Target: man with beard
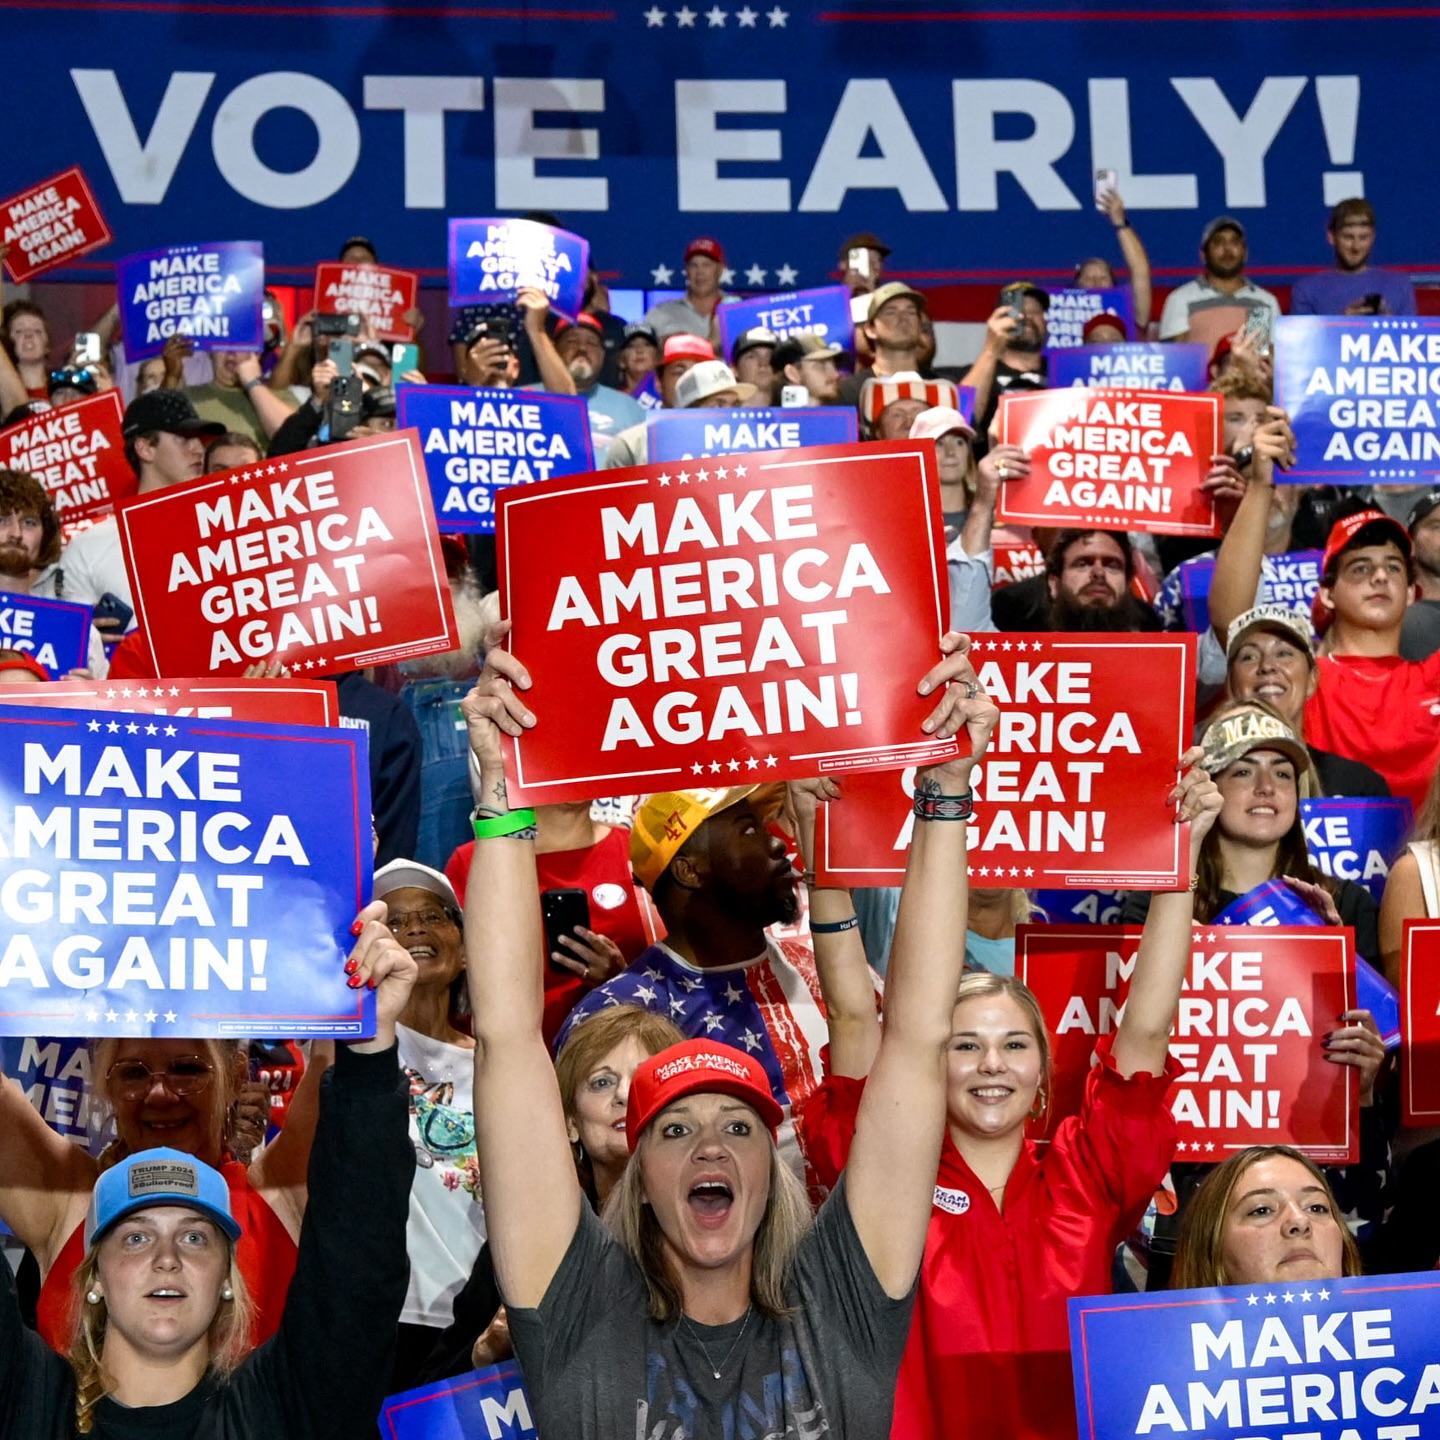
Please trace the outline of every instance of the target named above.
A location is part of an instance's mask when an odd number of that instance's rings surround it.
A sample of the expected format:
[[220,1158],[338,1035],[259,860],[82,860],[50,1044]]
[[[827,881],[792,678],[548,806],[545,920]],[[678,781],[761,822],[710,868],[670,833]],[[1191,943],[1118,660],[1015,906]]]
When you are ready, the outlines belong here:
[[1159,325],[1160,340],[1197,341],[1211,346],[1243,325],[1252,311],[1268,308],[1272,322],[1281,312],[1275,295],[1249,281],[1244,272],[1247,259],[1247,245],[1244,227],[1233,217],[1222,215],[1212,220],[1203,230],[1200,254],[1205,268],[1197,278],[1173,290],[1165,301]]
[[925,340],[923,321],[926,311],[924,294],[901,282],[895,281],[881,286],[870,295],[866,320],[859,326],[858,334],[867,342],[871,356],[871,364],[859,368],[840,382],[839,397],[844,404],[857,405],[865,382],[873,377],[885,378],[904,373],[917,373],[926,378],[934,372],[922,361]]
[[626,394],[601,383],[599,378],[606,359],[601,322],[589,313],[581,311],[573,324],[563,322],[556,340],[556,349],[574,384],[576,393],[586,401],[595,460],[600,465],[611,442],[621,431],[644,422],[645,412],[638,402]]
[[645,798],[636,814],[629,844],[634,875],[649,891],[668,931],[666,940],[645,950],[623,973],[594,989],[572,1012],[557,1038],[557,1051],[577,1022],[608,1006],[628,1003],[666,1016],[689,1038],[713,1038],[755,1055],[765,1069],[786,1119],[778,1135],[781,1155],[801,1179],[813,1185],[790,1115],[815,1089],[822,1075],[821,1049],[827,1036],[813,954],[806,942],[767,935],[767,926],[793,923],[800,913],[795,884],[800,877],[787,858],[785,845],[769,825],[784,798],[784,786],[751,784],[719,789],[659,793]]
[[1376,216],[1372,204],[1363,198],[1344,199],[1333,208],[1327,226],[1326,236],[1334,252],[1335,268],[1303,276],[1293,288],[1291,312],[1297,315],[1364,315],[1369,314],[1416,315],[1415,289],[1408,275],[1370,265],[1376,234]]
[[1133,632],[1161,629],[1159,616],[1133,594],[1134,556],[1129,537],[1122,532],[1071,529],[1062,531],[1046,555],[1046,582],[1050,603],[1047,629],[1060,632],[1079,631]]
[[[1048,389],[1047,362],[1043,351],[1048,337],[1047,315],[1050,303],[1048,292],[1027,281],[1014,281],[1001,290],[1002,303],[987,321],[987,345],[960,383],[975,388],[976,431],[981,438],[987,436],[1001,396],[1008,391]],[[1017,301],[1021,312],[1017,320],[1011,309]]]
[[[69,598],[60,595],[58,561],[61,551],[60,525],[52,504],[41,483],[28,473],[0,468],[0,591],[49,599]],[[67,678],[104,678],[108,671],[102,638],[91,626],[86,669],[72,671]]]

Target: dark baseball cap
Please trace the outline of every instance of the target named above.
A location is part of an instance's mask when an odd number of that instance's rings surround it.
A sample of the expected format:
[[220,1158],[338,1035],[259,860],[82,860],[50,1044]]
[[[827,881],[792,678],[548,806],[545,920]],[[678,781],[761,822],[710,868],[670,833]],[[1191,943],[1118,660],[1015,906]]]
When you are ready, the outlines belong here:
[[1431,489],[1419,497],[1411,507],[1406,524],[1407,531],[1412,537],[1417,526],[1440,505],[1440,489]]
[[204,421],[198,415],[189,397],[182,390],[159,388],[140,396],[131,402],[124,413],[122,433],[126,439],[150,432],[166,432],[187,436],[217,437],[227,432],[225,424]]
[[1013,280],[1001,288],[1002,297],[1006,290],[1018,289],[1025,295],[1035,299],[1040,305],[1043,311],[1048,312],[1051,303],[1049,293],[1037,284],[1027,280]]
[[876,251],[882,258],[888,257],[892,252],[891,248],[872,232],[860,232],[847,238],[840,247],[840,253],[843,258],[851,249],[868,249]]

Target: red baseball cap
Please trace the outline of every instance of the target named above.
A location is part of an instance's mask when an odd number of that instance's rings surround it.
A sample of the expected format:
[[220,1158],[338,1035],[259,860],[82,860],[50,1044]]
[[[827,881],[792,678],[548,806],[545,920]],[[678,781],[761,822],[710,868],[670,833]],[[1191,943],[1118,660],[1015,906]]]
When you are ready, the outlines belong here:
[[49,682],[50,678],[49,672],[30,654],[18,652],[0,659],[0,671],[23,671],[42,681]]
[[557,334],[576,325],[590,329],[603,337],[603,324],[595,315],[583,311],[578,313],[573,322],[561,317],[557,325]]
[[1129,332],[1123,317],[1113,311],[1100,311],[1088,319],[1082,330],[1082,340],[1089,345],[1092,333],[1099,328],[1112,328],[1118,330],[1127,340]]
[[689,242],[684,253],[684,259],[687,263],[693,255],[701,255],[709,258],[721,266],[725,266],[725,259],[723,249],[718,241],[712,238],[704,237],[697,237]]
[[[1353,546],[1363,531],[1373,528],[1376,532],[1367,543],[1380,544],[1390,541],[1396,544],[1408,562],[1412,555],[1412,542],[1409,534],[1401,523],[1377,509],[1372,508],[1341,518],[1334,523],[1324,549],[1321,570],[1322,580],[1342,553]],[[1312,602],[1312,620],[1317,634],[1322,634],[1333,617],[1333,612],[1321,603],[1318,587]]]
[[722,1093],[738,1098],[753,1108],[774,1137],[783,1117],[783,1110],[773,1097],[769,1079],[760,1063],[744,1051],[707,1039],[691,1039],[671,1046],[640,1063],[631,1078],[626,1121],[626,1137],[629,1150],[634,1153],[641,1133],[658,1114],[683,1096],[695,1093]]
[[677,333],[667,337],[664,343],[661,363],[662,367],[678,359],[691,359],[702,362],[716,359],[713,345],[705,338],[688,333]]

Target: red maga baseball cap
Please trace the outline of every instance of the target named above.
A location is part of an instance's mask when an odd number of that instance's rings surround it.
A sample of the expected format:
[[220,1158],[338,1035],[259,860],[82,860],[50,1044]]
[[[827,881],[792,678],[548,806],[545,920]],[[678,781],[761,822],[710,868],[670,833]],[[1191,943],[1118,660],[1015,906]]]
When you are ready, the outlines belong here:
[[[1408,562],[1412,554],[1412,539],[1403,524],[1378,509],[1368,509],[1341,518],[1334,523],[1324,549],[1321,570],[1322,580],[1342,553],[1353,546],[1364,531],[1372,531],[1366,543],[1382,544],[1389,540],[1398,547]],[[1312,621],[1317,634],[1323,634],[1333,618],[1333,612],[1322,605],[1318,587],[1312,602]]]
[[663,345],[661,367],[679,359],[692,359],[698,362],[717,359],[711,342],[702,337],[687,332],[669,335]]
[[697,237],[689,242],[684,253],[684,260],[688,262],[692,256],[701,255],[709,258],[724,267],[725,261],[723,249],[717,240],[707,237]]
[[671,1046],[642,1062],[631,1079],[626,1120],[626,1137],[629,1150],[634,1153],[641,1133],[658,1114],[683,1096],[696,1093],[723,1093],[738,1098],[754,1109],[774,1137],[784,1113],[774,1098],[767,1074],[759,1062],[744,1051],[706,1039],[692,1039]]

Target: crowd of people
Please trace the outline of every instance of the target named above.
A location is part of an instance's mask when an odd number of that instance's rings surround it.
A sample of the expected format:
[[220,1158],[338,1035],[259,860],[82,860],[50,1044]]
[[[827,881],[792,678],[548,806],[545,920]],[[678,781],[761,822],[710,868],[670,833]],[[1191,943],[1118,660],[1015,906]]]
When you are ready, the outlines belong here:
[[[957,757],[919,770],[904,885],[850,893],[816,880],[815,809],[845,825],[844,784],[806,780],[513,808],[507,798],[501,737],[564,722],[538,702],[498,609],[493,536],[442,538],[462,644],[452,653],[334,677],[342,723],[367,730],[375,838],[373,900],[355,919],[347,983],[376,991],[377,1035],[357,1043],[106,1038],[90,1043],[87,1084],[110,1128],[94,1152],[52,1130],[13,1079],[0,1083],[0,1219],[13,1238],[0,1273],[0,1438],[370,1435],[384,1396],[515,1356],[541,1437],[842,1435],[920,1440],[1076,1436],[1066,1299],[1126,1290],[1298,1281],[1435,1267],[1435,1137],[1398,1125],[1404,1047],[1387,1046],[1369,1009],[1349,1008],[1317,1042],[1326,1061],[1358,1072],[1361,1161],[1325,1170],[1286,1145],[1245,1150],[1214,1166],[1179,1161],[1168,1042],[1191,958],[1191,931],[1275,881],[1320,925],[1352,928],[1356,953],[1397,983],[1405,920],[1440,915],[1440,489],[1286,484],[1296,439],[1275,399],[1267,330],[1282,303],[1248,277],[1245,227],[1226,215],[1203,227],[1198,276],[1162,295],[1118,192],[1102,201],[1119,254],[1076,263],[1078,288],[1131,287],[1132,320],[1104,311],[1086,325],[1087,344],[1148,338],[1204,343],[1224,431],[1205,482],[1224,524],[1219,545],[1136,532],[1002,526],[996,501],[1032,460],[992,428],[1003,395],[1046,388],[1048,291],[1026,280],[1007,286],[970,364],[939,369],[926,292],[889,275],[892,248],[868,232],[841,244],[835,274],[854,296],[854,338],[745,329],[722,350],[718,318],[730,273],[719,241],[697,237],[684,252],[685,289],[626,326],[592,271],[581,314],[559,318],[538,289],[505,306],[458,309],[444,349],[407,370],[362,318],[345,332],[268,301],[263,352],[201,352],[177,336],[158,359],[127,363],[117,309],[98,319],[99,358],[56,347],[39,287],[5,305],[0,326],[0,430],[115,385],[124,397],[125,454],[142,494],[275,456],[393,430],[396,383],[539,388],[584,399],[599,467],[643,464],[654,410],[796,405],[853,409],[863,441],[933,441],[946,534],[951,620],[928,673],[891,677],[934,703],[923,732],[960,742]],[[998,721],[965,637],[990,632],[1159,632],[1198,628],[1197,731],[1162,801],[1188,830],[1188,889],[1108,896],[1143,932],[1122,1020],[1099,1044],[1079,1112],[1051,1120],[1053,1050],[1039,1000],[1015,974],[1016,925],[1050,919],[1032,893],[967,880],[971,779]],[[149,675],[114,518],[70,527],[36,477],[0,470],[0,585],[94,607],[86,677]],[[1302,800],[1392,796],[1411,802],[1415,827],[1382,892],[1328,874],[1308,852]],[[1377,218],[1367,201],[1345,200],[1328,217],[1336,266],[1293,287],[1292,314],[1415,314],[1409,279],[1370,264]],[[0,649],[0,685],[47,683],[33,657]],[[1319,554],[1313,599],[1281,576],[1286,555]],[[1033,554],[1036,574],[999,580],[1000,554]],[[341,260],[377,261],[369,240],[350,238]]]

